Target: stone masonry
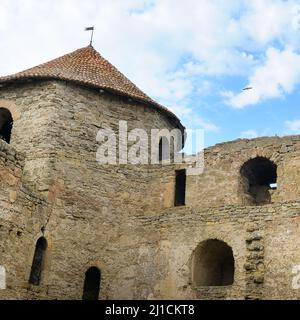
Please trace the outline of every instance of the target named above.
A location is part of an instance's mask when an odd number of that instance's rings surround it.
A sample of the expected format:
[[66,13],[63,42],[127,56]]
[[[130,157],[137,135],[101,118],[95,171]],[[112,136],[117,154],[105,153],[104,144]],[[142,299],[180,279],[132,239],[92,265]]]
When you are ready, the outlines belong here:
[[[126,165],[101,165],[96,160],[97,144],[96,137],[100,128],[111,128],[117,133],[119,120],[127,121],[129,129],[141,128],[150,133],[152,129],[183,129],[180,121],[162,107],[136,93],[134,86],[127,95],[120,89],[124,80],[119,79],[118,87],[102,88],[68,77],[49,74],[32,73],[0,80],[0,106],[11,113],[13,121],[10,143],[0,140],[0,265],[5,268],[5,289],[0,290],[0,299],[81,299],[84,292],[86,272],[92,266],[101,271],[99,299],[300,299],[300,289],[295,288],[295,267],[300,265],[300,136],[272,137],[227,142],[204,149],[205,169],[201,175],[189,175],[188,164]],[[176,169],[187,169],[185,206],[174,206]],[[30,282],[37,242],[42,237],[48,242],[40,266],[41,276],[38,285]],[[257,195],[263,187],[269,197],[259,204]],[[196,248],[212,239],[213,247],[201,250]],[[269,186],[264,182],[276,169],[276,185],[270,177]],[[250,161],[249,168],[241,170]],[[206,285],[197,285],[202,279]],[[258,165],[263,163],[263,171]]]

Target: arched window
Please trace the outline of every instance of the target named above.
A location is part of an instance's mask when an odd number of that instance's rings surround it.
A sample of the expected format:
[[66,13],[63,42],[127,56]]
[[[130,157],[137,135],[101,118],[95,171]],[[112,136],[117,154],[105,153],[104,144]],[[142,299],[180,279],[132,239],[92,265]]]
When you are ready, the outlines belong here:
[[101,273],[99,269],[96,267],[91,267],[86,271],[85,276],[83,292],[82,300],[98,300],[99,296],[100,288],[101,277]]
[[41,280],[42,271],[44,266],[45,255],[47,247],[47,243],[46,238],[42,237],[37,240],[37,241],[34,255],[31,270],[29,281],[29,283],[35,285],[39,285]]
[[8,143],[10,143],[12,127],[13,127],[13,119],[11,114],[9,110],[4,108],[0,108],[0,138]]
[[225,242],[213,239],[214,240],[207,240],[199,244],[195,251],[193,255],[192,278],[194,286],[228,286],[233,284],[234,280],[234,259],[232,249]]
[[241,173],[241,186],[243,199],[245,204],[252,205],[262,205],[266,204],[271,203],[271,196],[272,190],[277,189],[277,165],[269,159],[262,157],[257,157],[246,162],[241,168],[240,175]]
[[161,161],[170,159],[170,145],[169,140],[165,137],[161,137],[159,143],[159,159],[160,163]]

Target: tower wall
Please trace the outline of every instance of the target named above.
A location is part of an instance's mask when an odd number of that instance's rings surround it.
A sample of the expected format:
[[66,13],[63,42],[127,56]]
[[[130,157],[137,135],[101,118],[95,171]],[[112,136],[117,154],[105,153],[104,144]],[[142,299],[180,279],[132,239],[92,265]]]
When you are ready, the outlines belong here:
[[[158,212],[162,209],[173,206],[174,198],[174,166],[150,165],[100,165],[96,160],[97,143],[96,136],[100,128],[111,128],[117,132],[119,120],[128,121],[128,130],[139,128],[144,129],[149,133],[151,129],[174,129],[174,125],[158,111],[129,99],[60,81],[45,81],[6,86],[0,90],[1,100],[14,105],[20,116],[14,122],[11,144],[19,151],[25,154],[23,176],[27,185],[46,199],[50,210],[46,225],[40,220],[39,228],[45,227],[44,233],[49,244],[47,261],[40,286],[29,286],[27,298],[64,298],[81,299],[85,271],[92,266],[98,267],[102,272],[101,293],[102,298],[125,298],[138,297],[135,292],[135,273],[139,266],[135,248],[127,251],[131,244],[141,240],[135,237],[135,224],[130,217],[137,214],[145,215],[150,212]],[[36,238],[32,237],[32,248],[26,265],[30,270]]]
[[31,266],[31,255],[35,245],[35,241],[38,236],[42,235],[41,226],[46,224],[49,211],[45,200],[30,189],[24,181],[22,172],[24,164],[24,156],[18,152],[12,147],[3,141],[0,141],[0,205],[1,209],[0,220],[0,265],[5,271],[5,276],[1,284],[7,288],[0,290],[0,299],[23,299],[27,297],[28,284],[27,282]]

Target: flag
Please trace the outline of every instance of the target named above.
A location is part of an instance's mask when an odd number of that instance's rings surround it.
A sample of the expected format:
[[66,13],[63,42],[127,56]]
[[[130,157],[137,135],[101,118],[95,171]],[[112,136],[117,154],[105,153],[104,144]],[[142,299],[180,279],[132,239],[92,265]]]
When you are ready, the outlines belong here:
[[87,27],[86,26],[85,31],[93,31],[94,29],[94,27]]

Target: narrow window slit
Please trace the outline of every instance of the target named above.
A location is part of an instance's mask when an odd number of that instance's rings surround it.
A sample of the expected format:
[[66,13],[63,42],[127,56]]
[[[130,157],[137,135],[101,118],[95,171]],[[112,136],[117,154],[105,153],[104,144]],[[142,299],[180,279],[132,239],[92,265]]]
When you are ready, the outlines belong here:
[[185,169],[183,170],[178,170],[176,171],[175,184],[175,201],[174,205],[177,206],[183,206],[185,205],[186,189],[186,171]]
[[100,270],[96,267],[91,267],[86,271],[85,276],[83,292],[82,300],[98,300],[99,298],[100,286],[101,278],[101,274]]
[[41,281],[42,272],[44,267],[46,248],[47,250],[47,242],[45,238],[41,237],[37,241],[34,255],[31,270],[29,281],[29,283],[35,285],[39,285]]

